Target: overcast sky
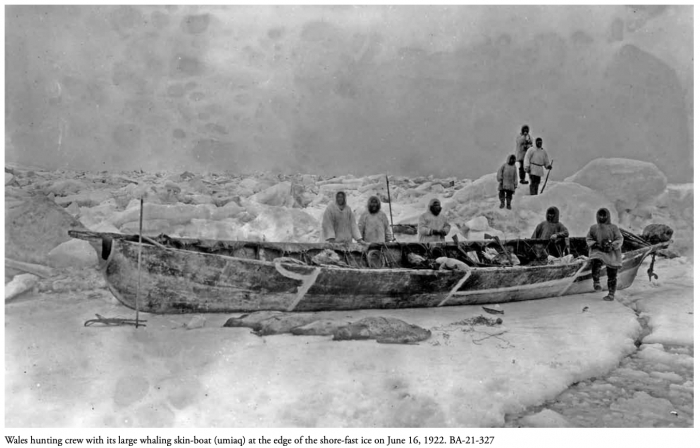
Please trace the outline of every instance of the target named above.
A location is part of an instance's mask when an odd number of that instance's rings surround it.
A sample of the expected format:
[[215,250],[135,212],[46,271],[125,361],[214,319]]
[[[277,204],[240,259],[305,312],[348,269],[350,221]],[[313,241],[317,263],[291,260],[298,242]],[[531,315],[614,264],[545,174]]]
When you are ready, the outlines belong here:
[[36,7],[6,7],[6,159],[45,166],[84,169],[182,169],[248,171],[259,170],[363,175],[389,171],[396,174],[477,177],[496,170],[512,150],[520,126],[527,122],[559,163],[553,178],[563,178],[597,157],[630,157],[657,163],[672,181],[689,181],[692,177],[693,6],[666,7],[580,6],[305,6],[202,7],[180,6]]

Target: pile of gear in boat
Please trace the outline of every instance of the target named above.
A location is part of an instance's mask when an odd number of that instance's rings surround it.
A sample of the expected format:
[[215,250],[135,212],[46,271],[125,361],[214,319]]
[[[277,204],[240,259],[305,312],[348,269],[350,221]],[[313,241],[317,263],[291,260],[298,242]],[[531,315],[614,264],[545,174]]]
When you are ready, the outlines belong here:
[[336,201],[328,206],[323,215],[320,244],[281,242],[219,241],[172,239],[164,235],[158,237],[158,243],[172,247],[222,255],[272,262],[359,269],[419,269],[468,271],[477,268],[511,268],[517,266],[535,266],[565,264],[590,259],[595,290],[600,290],[601,269],[606,268],[608,292],[605,300],[613,300],[617,284],[617,272],[622,266],[622,253],[639,249],[660,242],[669,241],[674,231],[667,226],[658,224],[648,225],[641,237],[621,229],[611,222],[610,212],[604,208],[598,210],[595,216],[596,223],[592,225],[585,237],[569,237],[568,229],[559,219],[559,210],[553,206],[547,210],[545,220],[536,226],[531,238],[500,241],[498,237],[486,235],[484,241],[458,241],[454,236],[455,244],[445,244],[445,237],[452,228],[442,213],[440,202],[437,198],[430,201],[428,210],[420,216],[417,227],[418,241],[396,243],[389,222],[382,210],[380,200],[375,195],[369,199],[366,210],[357,221],[350,207],[346,203],[343,191],[336,193]]

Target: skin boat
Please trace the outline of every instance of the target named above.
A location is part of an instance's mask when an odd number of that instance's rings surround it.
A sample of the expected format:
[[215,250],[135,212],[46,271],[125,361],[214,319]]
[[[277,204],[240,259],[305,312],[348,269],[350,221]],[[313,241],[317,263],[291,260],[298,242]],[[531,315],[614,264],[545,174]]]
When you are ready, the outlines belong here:
[[[430,307],[502,303],[594,292],[585,238],[571,237],[569,261],[550,265],[541,259],[542,250],[560,255],[561,244],[543,240],[519,239],[497,242],[492,240],[455,243],[384,243],[360,244],[288,243],[205,240],[161,236],[153,238],[144,237],[142,245],[138,310],[153,313],[253,312],[263,310],[306,311]],[[138,235],[69,231],[70,236],[89,241],[100,251],[100,265],[110,291],[124,305],[136,310],[138,269]],[[618,272],[618,291],[631,285],[643,260],[671,243],[648,244],[626,238],[623,247],[623,266]],[[460,260],[470,265],[467,271],[438,269],[435,259],[443,256]],[[516,255],[521,265],[495,264],[484,255],[505,250]],[[333,265],[316,265],[313,258],[330,249],[341,259]],[[425,260],[420,266],[412,265],[410,254],[418,255]],[[606,289],[605,272],[603,268],[601,284]]]

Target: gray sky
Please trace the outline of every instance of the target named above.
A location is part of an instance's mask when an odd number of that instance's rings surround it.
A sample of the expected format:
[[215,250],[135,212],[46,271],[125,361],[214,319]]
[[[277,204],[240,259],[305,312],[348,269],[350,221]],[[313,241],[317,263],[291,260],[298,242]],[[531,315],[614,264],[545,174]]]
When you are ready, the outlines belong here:
[[15,7],[6,7],[6,160],[47,166],[83,169],[188,169],[247,172],[255,170],[333,174],[391,172],[396,174],[477,177],[496,170],[512,150],[520,126],[527,122],[559,164],[553,178],[563,178],[597,157],[627,157],[655,162],[673,182],[692,178],[693,6],[668,7],[578,6],[261,6],[246,7],[140,6]]

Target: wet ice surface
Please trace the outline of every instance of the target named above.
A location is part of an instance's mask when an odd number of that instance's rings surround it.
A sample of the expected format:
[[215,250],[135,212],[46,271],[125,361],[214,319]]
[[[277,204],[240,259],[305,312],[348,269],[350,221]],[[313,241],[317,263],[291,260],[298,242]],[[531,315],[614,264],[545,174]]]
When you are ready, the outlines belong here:
[[[644,263],[633,286],[619,294],[621,301],[637,311],[644,329],[637,343],[639,350],[622,360],[619,366],[608,374],[576,383],[553,400],[529,410],[525,414],[506,416],[506,427],[549,427],[588,427],[605,428],[628,427],[694,427],[694,359],[692,278],[687,277],[677,260],[672,260],[665,266],[656,264],[660,279],[650,284],[645,273],[650,261]],[[664,289],[663,294],[658,294],[662,283]]]
[[[624,359],[619,367],[601,378],[582,381],[571,387],[552,402],[538,408],[537,412],[544,410],[555,411],[566,419],[562,426],[592,427],[599,428],[632,427],[693,427],[694,418],[693,349],[685,347],[675,347],[647,346],[644,350],[650,350],[669,357],[667,362],[659,362],[636,354]],[[537,419],[527,419],[523,422],[510,417],[506,426],[554,426],[546,422],[541,425]]]

